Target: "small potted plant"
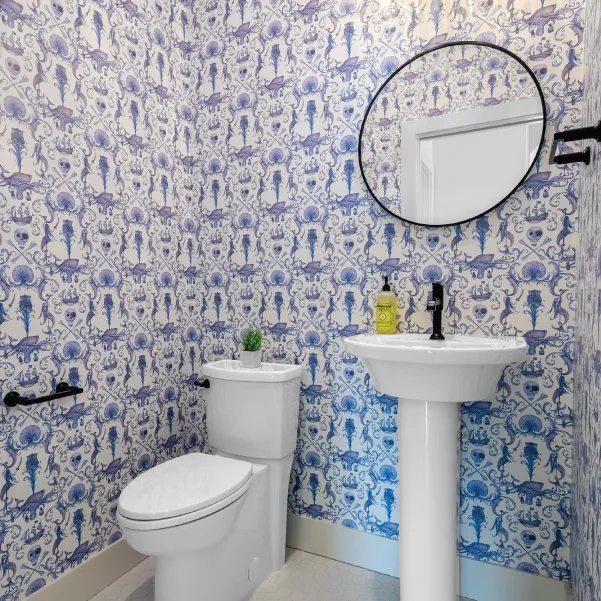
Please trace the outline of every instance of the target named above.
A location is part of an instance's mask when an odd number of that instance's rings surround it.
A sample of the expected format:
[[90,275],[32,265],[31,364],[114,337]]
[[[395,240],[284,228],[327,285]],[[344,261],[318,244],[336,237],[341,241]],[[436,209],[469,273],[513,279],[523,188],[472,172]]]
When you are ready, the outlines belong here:
[[241,367],[248,368],[259,368],[261,364],[261,352],[262,334],[260,330],[251,328],[244,333],[242,341],[242,350],[240,354],[240,361]]

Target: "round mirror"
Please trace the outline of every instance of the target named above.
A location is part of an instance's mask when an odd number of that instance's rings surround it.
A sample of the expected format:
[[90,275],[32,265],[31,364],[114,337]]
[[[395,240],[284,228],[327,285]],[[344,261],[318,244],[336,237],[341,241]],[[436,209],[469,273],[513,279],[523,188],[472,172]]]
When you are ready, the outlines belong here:
[[523,182],[534,165],[544,142],[546,111],[542,90],[532,70],[519,58],[503,48],[483,42],[456,42],[433,48],[418,55],[394,72],[377,92],[368,109],[361,128],[359,150],[361,172],[371,194],[389,213],[406,221],[427,226],[453,225],[467,221],[486,213],[508,198]]

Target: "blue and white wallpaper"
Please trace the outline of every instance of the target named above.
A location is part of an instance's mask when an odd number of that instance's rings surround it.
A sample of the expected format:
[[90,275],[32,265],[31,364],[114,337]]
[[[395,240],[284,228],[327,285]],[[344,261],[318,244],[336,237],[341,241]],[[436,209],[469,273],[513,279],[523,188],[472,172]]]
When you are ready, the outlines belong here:
[[[594,601],[601,598],[601,540],[600,536],[601,430],[600,418],[601,404],[600,380],[601,372],[601,337],[600,320],[601,298],[601,246],[599,241],[601,226],[601,171],[599,167],[599,146],[593,141],[587,141],[593,152],[593,160],[590,167],[582,167],[582,197],[580,237],[581,252],[578,269],[577,344],[578,353],[574,413],[574,489],[572,506],[574,511],[573,578],[573,601]],[[601,72],[598,67],[601,47],[601,5],[590,2],[587,6],[586,35],[587,39],[585,84],[587,92],[583,105],[583,124],[592,125],[598,123],[601,116]]]
[[432,324],[424,308],[432,280],[444,280],[448,302],[444,316],[446,331],[482,335],[525,335],[530,349],[527,363],[506,371],[495,398],[463,406],[459,552],[465,556],[563,580],[569,579],[572,399],[576,248],[577,167],[552,168],[547,164],[548,147],[523,188],[498,210],[464,227],[426,229],[386,217],[365,191],[357,161],[358,131],[369,100],[387,76],[412,54],[449,40],[473,39],[497,43],[520,55],[530,64],[544,88],[549,111],[549,132],[579,124],[582,91],[583,1],[443,1],[402,2],[349,0],[286,0],[240,1],[204,3],[199,20],[202,63],[199,119],[203,222],[210,227],[202,240],[204,319],[213,336],[203,341],[204,360],[235,354],[239,327],[260,323],[269,336],[265,355],[275,360],[301,361],[308,367],[303,381],[300,434],[289,497],[290,512],[389,537],[398,537],[397,400],[376,393],[361,362],[343,352],[342,337],[374,329],[373,300],[386,273],[400,299],[400,331],[427,332]]
[[14,389],[27,394],[45,394],[62,380],[84,387],[83,395],[25,409],[0,407],[0,599],[11,601],[24,598],[122,537],[114,516],[120,489],[134,476],[166,458],[204,448],[203,413],[192,384],[200,363],[202,327],[199,250],[203,227],[195,160],[198,69],[190,58],[194,16],[189,6],[163,3],[42,1],[28,4],[0,0],[0,383],[2,395]]
[[290,511],[388,537],[398,537],[396,399],[376,393],[362,364],[342,351],[342,337],[373,329],[373,299],[386,273],[400,298],[400,331],[427,332],[431,321],[424,308],[431,281],[443,279],[447,293],[446,332],[525,335],[530,351],[528,362],[505,373],[496,397],[463,407],[459,553],[557,579],[569,579],[572,396],[578,179],[574,167],[550,168],[545,155],[520,191],[498,210],[463,227],[424,229],[385,216],[364,190],[357,162],[358,131],[368,102],[387,75],[416,52],[449,40],[474,39],[497,43],[522,56],[534,69],[546,93],[551,130],[578,125],[582,92],[583,0],[416,0],[412,3],[383,0],[280,0],[177,2],[114,0],[0,0],[0,382],[2,394],[14,389],[40,395],[62,380],[83,386],[85,394],[28,409],[0,409],[0,581],[6,601],[20,600],[121,537],[114,517],[119,491],[133,476],[167,458],[205,447],[201,395],[190,386],[204,361],[237,355],[241,330],[258,324],[266,331],[265,359],[304,362],[300,435],[289,497]]

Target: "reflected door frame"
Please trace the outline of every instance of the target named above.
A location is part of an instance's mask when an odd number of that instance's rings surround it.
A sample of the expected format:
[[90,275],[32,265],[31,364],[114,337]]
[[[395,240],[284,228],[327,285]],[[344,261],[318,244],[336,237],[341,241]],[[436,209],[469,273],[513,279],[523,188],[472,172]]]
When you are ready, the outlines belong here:
[[[536,97],[487,107],[483,107],[405,122],[401,126],[401,206],[418,202],[423,188],[422,177],[421,142],[425,140],[507,126],[540,123],[544,130],[544,120],[541,114],[540,98]],[[420,223],[435,223],[435,203],[433,185],[429,185],[431,196],[428,202],[420,203],[412,210],[407,210],[406,215],[413,215],[412,221]]]

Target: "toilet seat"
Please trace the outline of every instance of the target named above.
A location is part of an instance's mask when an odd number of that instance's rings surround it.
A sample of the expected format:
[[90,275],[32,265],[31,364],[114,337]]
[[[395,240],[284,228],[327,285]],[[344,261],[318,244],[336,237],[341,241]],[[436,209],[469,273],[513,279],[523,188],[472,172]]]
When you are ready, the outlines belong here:
[[152,530],[166,528],[196,520],[216,512],[234,502],[244,494],[249,487],[252,470],[252,463],[223,457],[198,453],[194,453],[173,459],[152,468],[139,476],[124,489],[119,499],[118,512],[123,525],[136,530]]
[[180,516],[155,520],[136,520],[125,517],[118,511],[118,520],[121,527],[139,531],[152,531],[171,528],[178,526],[187,524],[210,516],[230,506],[237,500],[244,495],[250,487],[250,479],[237,491],[233,494],[210,506],[200,510],[184,514]]

